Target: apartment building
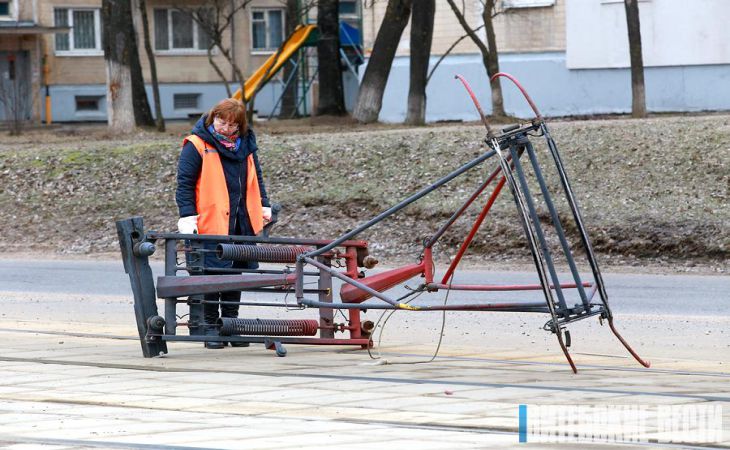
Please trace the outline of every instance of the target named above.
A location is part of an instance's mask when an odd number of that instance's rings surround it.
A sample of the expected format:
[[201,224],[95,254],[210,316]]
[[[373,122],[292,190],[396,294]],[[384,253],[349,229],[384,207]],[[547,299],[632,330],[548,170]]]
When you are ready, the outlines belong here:
[[[24,108],[24,117],[65,122],[70,121],[106,121],[106,77],[101,34],[101,0],[0,0],[0,73],[30,82],[18,87],[24,94],[20,98],[32,99]],[[183,119],[200,114],[226,96],[224,83],[209,62],[207,51],[209,40],[191,17],[178,9],[206,4],[199,0],[146,0],[151,39],[157,67],[163,116],[169,119]],[[275,52],[286,36],[284,1],[279,0],[254,0],[237,13],[224,38],[244,76],[249,76]],[[284,86],[280,76],[266,85],[256,97],[255,106],[260,115],[271,114]],[[340,0],[342,19],[359,26],[360,8],[358,0]],[[219,52],[215,51],[213,58],[229,80],[234,79],[232,68]],[[148,61],[139,32],[138,41],[144,78],[149,83],[150,78]],[[353,101],[353,82],[355,94],[358,80],[350,74],[349,104]],[[312,90],[302,108],[311,110]],[[148,85],[148,96],[151,103],[152,93]],[[306,83],[316,83],[310,76]],[[310,10],[310,21],[315,19]]]
[[[584,114],[621,113],[630,111],[631,99],[628,47],[623,0],[497,0],[498,15],[494,19],[501,69],[518,77],[528,89],[544,114],[554,116]],[[0,0],[0,96],[15,99],[0,106],[0,121],[11,115],[38,120],[71,121],[106,120],[105,71],[101,41],[101,0]],[[648,110],[653,111],[730,110],[730,27],[726,26],[730,3],[726,0],[639,0],[640,5]],[[175,8],[205,4],[200,0],[147,0],[151,37],[159,75],[163,114],[168,119],[184,119],[201,113],[226,95],[225,87],[206,57],[207,38],[192,20]],[[448,52],[428,83],[427,121],[475,119],[472,105],[453,79],[457,72],[470,80],[488,112],[490,103],[487,79],[477,47],[467,37],[451,48],[465,34],[446,0],[437,0],[431,66]],[[235,17],[226,39],[240,68],[247,77],[273,53],[285,37],[285,13],[282,0],[254,0]],[[405,118],[409,73],[410,28],[404,30],[385,93],[380,121],[399,122]],[[387,0],[340,0],[341,19],[360,29],[366,54],[373,44],[385,12]],[[280,77],[266,85],[256,98],[255,107],[263,117],[274,112],[284,83]],[[301,86],[311,88],[304,97],[303,112],[310,111],[317,92],[313,47],[306,51],[310,69]],[[510,84],[503,83],[506,110],[513,115],[530,116],[528,107]],[[481,26],[481,0],[456,1],[463,8],[467,21],[475,27]],[[352,108],[357,92],[357,76],[345,71],[346,103]],[[150,80],[146,54],[140,51],[145,79]],[[216,53],[213,60],[231,72],[221,55]],[[316,15],[312,9],[308,20],[314,23]],[[486,41],[483,29],[478,32]]]
[[[631,110],[630,62],[623,0],[498,0],[494,21],[501,70],[515,75],[526,87],[544,114],[555,116],[585,114],[624,113]],[[730,29],[726,24],[730,13],[730,2],[723,0],[639,0],[646,84],[647,107],[651,111],[694,111],[730,109]],[[490,93],[487,77],[477,48],[469,38],[460,41],[439,66],[428,84],[427,120],[474,120],[476,116],[471,102],[453,78],[457,72],[470,80],[485,108],[490,111]],[[380,116],[380,121],[397,122],[405,119],[408,82],[410,32],[408,27],[402,37],[389,79]],[[445,0],[436,0],[435,26],[431,66],[465,33]],[[387,3],[376,0],[363,9],[363,30],[365,50],[372,46]],[[507,112],[519,116],[530,117],[530,109],[512,85],[502,82]],[[466,20],[475,27],[482,25],[480,0],[455,1],[459,7],[464,6]],[[485,33],[480,29],[482,40],[486,42]]]

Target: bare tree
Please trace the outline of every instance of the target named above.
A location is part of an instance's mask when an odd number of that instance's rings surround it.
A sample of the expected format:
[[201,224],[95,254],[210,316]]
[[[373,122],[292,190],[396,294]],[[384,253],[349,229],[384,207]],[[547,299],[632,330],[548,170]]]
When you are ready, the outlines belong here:
[[[458,44],[469,36],[468,34],[464,34],[451,44],[451,46],[441,55],[440,55],[438,59],[434,65],[429,72],[426,80],[426,84],[429,82],[431,77],[441,63],[454,49]],[[478,32],[483,26],[483,25],[473,30]]]
[[[291,80],[291,83],[285,87],[282,96],[279,118],[285,119],[297,115],[297,80],[298,72],[296,67],[291,64],[285,64],[283,71],[283,76],[284,82]],[[291,35],[295,30],[297,26],[301,24],[300,5],[300,0],[285,0],[286,10],[285,18],[286,34]]]
[[224,84],[228,97],[233,95],[228,79],[223,70],[214,59],[213,50],[217,48],[221,56],[226,60],[233,72],[236,84],[243,90],[246,81],[242,71],[236,63],[233,53],[232,48],[224,44],[224,35],[232,26],[236,14],[245,8],[252,0],[208,0],[205,5],[192,7],[177,6],[175,9],[190,16],[198,25],[201,30],[209,37],[209,43],[207,49],[208,61]]
[[392,64],[401,36],[410,16],[412,0],[389,0],[383,21],[378,32],[368,64],[360,86],[356,105],[352,116],[360,122],[369,123],[377,121],[382,105],[382,99]]
[[[129,51],[137,47],[131,47],[129,29],[132,25],[131,8],[128,1],[120,0],[102,0],[102,7],[101,12],[104,25],[103,29],[104,37],[103,42],[107,76],[107,112],[109,128],[116,132],[127,132],[135,128],[135,120],[132,89],[132,72],[129,62]],[[124,13],[125,8],[128,14]]]
[[344,92],[342,80],[342,71],[339,51],[340,47],[339,38],[339,0],[319,0],[317,11],[317,23],[319,31],[319,39],[317,48],[319,91],[316,115],[343,115],[347,113],[344,102]]
[[135,7],[137,3],[130,0],[125,7],[126,11],[122,13],[129,16],[129,26],[127,29],[129,46],[131,46],[127,52],[127,57],[131,71],[132,85],[132,99],[136,126],[153,127],[155,123],[153,119],[147,96],[137,43],[137,30],[142,27],[139,8]]
[[[462,0],[462,9],[459,9],[453,0],[447,0],[462,27],[474,43],[479,49],[482,57],[482,61],[489,78],[499,72],[498,53],[496,41],[496,37],[493,25],[493,19],[498,13],[495,6],[496,0],[479,0],[482,6],[482,20],[486,33],[487,43],[485,44],[477,33],[478,27],[474,27],[467,22],[465,15],[465,6]],[[495,116],[505,116],[502,92],[499,78],[490,81],[490,85],[492,97],[492,114]]]
[[150,67],[151,80],[154,100],[155,116],[156,129],[161,132],[165,132],[165,125],[164,118],[162,114],[159,90],[159,84],[157,74],[156,63],[154,53],[151,46],[149,28],[149,23],[146,4],[146,0],[139,0],[139,8],[142,20],[143,36],[144,44]]
[[627,22],[631,68],[632,98],[632,116],[637,118],[646,117],[645,87],[640,25],[638,0],[624,0]]
[[411,21],[410,77],[407,114],[405,122],[412,125],[421,125],[425,124],[427,75],[433,34],[435,7],[435,0],[419,0],[413,4]]

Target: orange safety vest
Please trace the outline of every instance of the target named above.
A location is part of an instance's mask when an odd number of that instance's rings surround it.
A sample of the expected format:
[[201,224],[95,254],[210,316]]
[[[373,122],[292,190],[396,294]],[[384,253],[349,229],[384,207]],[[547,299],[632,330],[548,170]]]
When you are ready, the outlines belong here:
[[[196,207],[199,215],[198,222],[198,230],[199,234],[228,235],[229,226],[230,202],[227,186],[220,156],[215,148],[196,135],[189,135],[183,142],[183,147],[186,142],[192,142],[202,159],[202,169],[196,184]],[[250,223],[255,234],[259,234],[263,228],[263,214],[260,191],[256,169],[252,153],[247,157],[246,206]]]

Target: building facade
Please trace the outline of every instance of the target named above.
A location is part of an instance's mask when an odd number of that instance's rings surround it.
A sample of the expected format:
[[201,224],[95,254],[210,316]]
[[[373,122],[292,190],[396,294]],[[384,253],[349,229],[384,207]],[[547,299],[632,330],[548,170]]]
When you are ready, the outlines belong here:
[[[16,88],[29,103],[22,105],[23,117],[40,121],[106,121],[106,67],[103,54],[101,27],[101,0],[11,0],[0,3],[0,72],[7,79],[10,73],[24,74],[13,79],[31,80]],[[209,39],[192,18],[182,10],[207,4],[198,0],[146,0],[150,37],[157,67],[163,116],[168,119],[186,119],[200,114],[226,96],[225,85],[209,61],[207,50]],[[223,39],[244,76],[248,77],[275,52],[286,36],[284,1],[276,0],[254,0],[237,12]],[[255,100],[255,107],[260,115],[269,115],[274,111],[284,86],[280,74],[261,89]],[[299,108],[305,112],[311,110],[316,91],[316,77],[312,77],[315,69],[310,69],[300,84],[309,88]],[[340,0],[343,19],[359,24],[360,8],[358,0]],[[148,57],[144,49],[142,33],[138,31],[137,38],[144,79],[148,82],[148,97],[152,103]],[[234,79],[233,69],[219,51],[214,50],[212,58],[229,81]],[[349,85],[348,104],[353,104],[357,86],[357,77],[349,73],[345,78]],[[309,48],[307,66],[312,67],[314,48]],[[135,29],[142,30],[140,19],[136,17]],[[314,20],[312,10],[304,21]],[[13,71],[9,72],[8,64],[12,64]]]
[[42,74],[44,49],[44,33],[53,33],[52,29],[39,25],[37,3],[29,1],[12,0],[8,1],[0,1],[0,121],[22,121],[39,119],[40,115]]
[[[618,113],[631,111],[631,89],[627,32],[623,0],[498,0],[494,22],[501,70],[517,77],[527,89],[544,114],[553,116]],[[653,112],[723,110],[730,109],[730,29],[725,25],[730,15],[730,2],[722,0],[700,0],[693,2],[678,0],[639,0],[645,73],[647,109]],[[491,107],[488,80],[477,48],[468,37],[454,47],[434,72],[427,89],[427,120],[474,120],[476,115],[469,99],[453,78],[456,73],[462,74],[469,80],[487,111]],[[403,34],[388,82],[380,116],[380,121],[397,122],[405,119],[408,87],[410,32],[408,27]],[[436,14],[431,66],[465,33],[446,0],[436,0]],[[371,48],[388,2],[375,2],[362,11],[365,49]],[[502,85],[506,110],[510,114],[529,118],[531,111],[513,86],[503,80]],[[465,6],[464,16],[474,28],[481,26],[481,0],[467,0],[456,4]],[[486,42],[485,33],[481,31],[482,40]]]

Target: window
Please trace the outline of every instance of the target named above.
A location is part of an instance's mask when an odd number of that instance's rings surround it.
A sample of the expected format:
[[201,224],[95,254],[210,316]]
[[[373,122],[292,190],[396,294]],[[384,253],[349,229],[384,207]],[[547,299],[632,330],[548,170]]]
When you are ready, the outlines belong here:
[[174,109],[197,109],[199,100],[200,94],[192,93],[180,93],[173,96]]
[[76,112],[100,112],[100,104],[103,97],[101,96],[75,96]]
[[284,30],[283,15],[284,13],[282,9],[257,9],[251,11],[252,46],[252,50],[257,51],[275,51],[282,43],[284,39]]
[[16,68],[15,59],[13,56],[12,58],[8,57],[8,72],[7,79],[10,80],[15,80],[16,78]]
[[555,0],[503,0],[503,6],[505,9],[514,8],[520,8],[541,7],[552,6],[555,4]]
[[55,26],[71,28],[69,33],[57,33],[55,36],[55,48],[57,54],[78,54],[82,55],[95,54],[99,54],[102,52],[100,30],[101,26],[99,9],[89,9],[54,8],[54,22]]
[[201,28],[188,12],[167,8],[154,9],[154,28],[155,50],[160,51],[181,51],[194,52],[207,51],[211,43],[209,36]]
[[339,0],[339,17],[351,17],[356,18],[358,15],[358,4],[357,0]]
[[18,0],[7,0],[5,1],[0,1],[0,20],[17,20]]

